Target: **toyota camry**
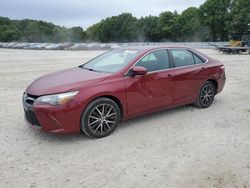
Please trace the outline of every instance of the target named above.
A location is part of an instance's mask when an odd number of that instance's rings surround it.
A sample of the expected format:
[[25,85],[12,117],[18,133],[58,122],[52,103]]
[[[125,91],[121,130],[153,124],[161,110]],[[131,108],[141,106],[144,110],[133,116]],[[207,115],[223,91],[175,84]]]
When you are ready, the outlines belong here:
[[135,47],[121,48],[109,51],[99,56],[80,66],[42,76],[29,85],[23,96],[23,105],[27,124],[34,128],[54,133],[83,133],[88,136],[94,138],[99,138],[104,137],[112,133],[120,122],[132,118],[161,110],[183,105],[192,104],[199,108],[206,108],[211,105],[216,95],[222,91],[226,80],[224,66],[220,61],[213,59],[202,53],[194,49],[182,47],[174,47],[139,46]]

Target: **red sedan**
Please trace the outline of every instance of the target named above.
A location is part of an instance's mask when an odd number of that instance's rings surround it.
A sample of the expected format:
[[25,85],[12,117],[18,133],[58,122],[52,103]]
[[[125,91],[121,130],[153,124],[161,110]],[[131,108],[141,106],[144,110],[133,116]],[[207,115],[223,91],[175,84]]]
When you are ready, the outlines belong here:
[[41,77],[34,81],[26,90],[23,97],[23,104],[27,123],[32,127],[55,133],[78,133],[82,132],[90,137],[99,138],[106,136],[113,132],[120,121],[165,109],[188,104],[193,104],[199,108],[208,108],[212,103],[216,94],[222,91],[226,80],[224,66],[220,61],[211,58],[193,49],[181,47],[147,47],[138,47],[122,48],[109,51],[93,59],[81,66],[50,74]]

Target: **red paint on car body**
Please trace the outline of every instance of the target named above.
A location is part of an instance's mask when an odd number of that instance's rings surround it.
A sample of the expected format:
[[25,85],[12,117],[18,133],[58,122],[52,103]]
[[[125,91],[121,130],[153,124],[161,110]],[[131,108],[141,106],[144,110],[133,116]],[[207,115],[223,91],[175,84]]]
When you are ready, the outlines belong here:
[[[226,78],[223,64],[219,61],[213,59],[193,49],[178,47],[134,47],[131,49],[141,49],[140,55],[134,59],[118,72],[114,73],[95,72],[84,69],[78,67],[46,75],[39,78],[29,85],[25,92],[29,96],[36,98],[47,95],[62,93],[73,91],[80,91],[76,96],[66,104],[54,106],[47,104],[41,104],[36,101],[30,106],[25,103],[25,97],[23,101],[25,109],[31,108],[40,124],[40,128],[32,124],[31,126],[55,133],[80,133],[80,128],[81,116],[89,103],[97,98],[105,96],[118,102],[122,113],[122,120],[126,120],[135,117],[168,108],[192,103],[197,99],[199,91],[204,83],[209,79],[217,83],[217,93],[221,92],[224,86]],[[152,51],[160,49],[172,50],[170,49],[187,49],[194,53],[203,57],[206,61],[206,63],[183,67],[174,68],[174,67],[164,70],[149,72],[144,75],[131,76],[127,74],[134,64],[146,54]]]

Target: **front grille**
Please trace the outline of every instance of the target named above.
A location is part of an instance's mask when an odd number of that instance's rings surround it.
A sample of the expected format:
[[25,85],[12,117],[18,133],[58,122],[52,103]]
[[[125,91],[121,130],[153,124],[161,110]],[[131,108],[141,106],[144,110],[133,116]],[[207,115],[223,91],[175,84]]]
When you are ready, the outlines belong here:
[[24,99],[27,104],[32,105],[33,105],[33,104],[38,97],[33,95],[27,94],[26,93],[25,99]]
[[29,123],[30,124],[36,126],[40,126],[40,124],[33,110],[33,104],[38,97],[39,96],[35,96],[25,93],[24,94],[23,99],[23,103],[24,107],[25,115],[26,118]]
[[25,115],[27,120],[31,125],[40,126],[40,124],[34,112],[30,110],[25,110]]

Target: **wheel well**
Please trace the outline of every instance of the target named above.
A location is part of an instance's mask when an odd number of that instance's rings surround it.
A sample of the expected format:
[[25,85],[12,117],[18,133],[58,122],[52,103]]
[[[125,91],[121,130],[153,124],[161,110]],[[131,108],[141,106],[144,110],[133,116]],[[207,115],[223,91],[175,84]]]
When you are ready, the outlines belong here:
[[214,85],[216,89],[216,93],[217,93],[218,85],[217,81],[212,79],[208,79],[210,80],[206,80],[212,82]]
[[121,121],[123,118],[123,114],[124,110],[123,112],[123,107],[119,99],[113,96],[107,95],[103,95],[105,96],[99,96],[98,98],[104,97],[112,100],[117,104],[120,110],[121,117]]

